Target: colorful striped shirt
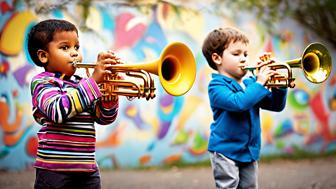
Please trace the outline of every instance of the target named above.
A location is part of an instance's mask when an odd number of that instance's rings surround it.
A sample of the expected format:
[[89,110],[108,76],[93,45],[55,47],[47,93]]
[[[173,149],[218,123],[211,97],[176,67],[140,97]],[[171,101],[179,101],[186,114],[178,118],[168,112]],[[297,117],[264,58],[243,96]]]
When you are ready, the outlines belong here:
[[33,111],[34,118],[42,127],[37,133],[39,142],[35,164],[36,168],[46,169],[56,171],[79,171],[92,172],[98,170],[95,158],[95,145],[96,139],[95,122],[102,125],[106,125],[112,123],[116,118],[118,110],[118,101],[106,102],[100,100],[101,94],[98,86],[92,78],[81,78],[75,75],[70,79],[66,79],[57,73],[43,72],[33,77],[31,84],[31,88]]

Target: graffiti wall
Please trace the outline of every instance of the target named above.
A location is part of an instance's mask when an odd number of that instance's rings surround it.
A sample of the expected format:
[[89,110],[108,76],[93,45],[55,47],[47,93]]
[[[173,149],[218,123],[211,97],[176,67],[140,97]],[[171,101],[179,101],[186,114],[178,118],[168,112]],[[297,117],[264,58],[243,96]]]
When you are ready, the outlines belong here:
[[[41,128],[33,119],[31,106],[30,81],[33,76],[42,70],[34,65],[29,56],[26,45],[27,34],[32,26],[39,21],[49,18],[66,19],[75,24],[80,30],[81,49],[84,57],[84,62],[94,62],[99,52],[111,49],[126,63],[136,63],[157,60],[165,46],[174,41],[181,41],[190,47],[197,61],[197,72],[195,84],[186,95],[177,97],[168,95],[161,86],[158,77],[154,76],[157,89],[155,99],[148,101],[141,99],[129,100],[120,96],[120,106],[118,118],[113,124],[106,126],[97,125],[97,160],[101,168],[118,168],[166,165],[179,162],[188,163],[200,162],[208,159],[207,144],[212,116],[208,101],[207,88],[211,72],[201,52],[202,41],[210,30],[223,26],[234,26],[247,33],[251,42],[250,61],[255,61],[258,54],[264,51],[270,51],[278,60],[287,60],[300,57],[306,45],[315,41],[320,41],[327,45],[335,61],[335,52],[330,45],[302,28],[293,21],[289,20],[278,25],[278,32],[272,35],[258,27],[257,21],[252,16],[244,15],[235,19],[215,16],[208,11],[193,11],[185,8],[177,9],[169,4],[161,3],[144,10],[140,7],[120,6],[105,2],[93,2],[87,10],[87,16],[84,20],[83,7],[75,2],[37,13],[37,8],[21,1],[1,0],[0,46],[0,170],[19,170],[31,168],[35,158],[37,142],[36,132]],[[293,71],[296,78],[296,88],[289,89],[287,105],[284,111],[279,113],[262,111],[262,155],[292,154],[299,150],[311,152],[330,152],[336,150],[336,79],[334,66],[331,76],[325,83],[319,85],[308,83],[300,69]]]

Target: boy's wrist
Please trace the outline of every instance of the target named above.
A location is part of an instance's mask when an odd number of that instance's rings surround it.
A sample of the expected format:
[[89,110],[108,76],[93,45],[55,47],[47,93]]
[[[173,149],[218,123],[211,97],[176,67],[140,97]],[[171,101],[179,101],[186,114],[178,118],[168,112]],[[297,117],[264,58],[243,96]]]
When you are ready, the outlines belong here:
[[256,83],[258,83],[263,86],[266,87],[265,84],[266,83],[262,81],[258,81],[257,79]]

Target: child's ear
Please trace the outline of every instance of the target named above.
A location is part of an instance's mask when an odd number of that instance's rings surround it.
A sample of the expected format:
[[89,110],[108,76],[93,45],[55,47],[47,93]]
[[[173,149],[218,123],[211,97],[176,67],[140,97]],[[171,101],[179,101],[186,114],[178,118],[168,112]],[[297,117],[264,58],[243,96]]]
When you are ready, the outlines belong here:
[[41,63],[46,64],[48,61],[48,52],[47,52],[44,50],[39,49],[37,52],[37,55]]
[[217,53],[213,53],[212,55],[212,59],[214,63],[219,64],[217,65],[221,64],[221,58],[222,60],[221,55],[220,57]]

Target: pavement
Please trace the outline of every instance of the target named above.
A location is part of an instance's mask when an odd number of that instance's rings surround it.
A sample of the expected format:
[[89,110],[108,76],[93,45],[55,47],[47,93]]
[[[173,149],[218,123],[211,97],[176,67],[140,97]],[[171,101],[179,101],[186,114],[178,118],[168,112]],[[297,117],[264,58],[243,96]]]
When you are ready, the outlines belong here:
[[[164,169],[158,168],[154,168],[142,170],[101,170],[102,184],[103,189],[163,189],[184,189],[188,188],[199,189],[208,189],[215,188],[210,165],[208,166],[184,167],[173,167]],[[294,160],[274,160],[270,162],[259,162],[259,189],[336,189],[336,155],[333,157],[328,157],[316,159]],[[5,189],[18,189],[33,188],[35,176],[34,168],[30,170],[16,172],[0,171],[0,188]]]

